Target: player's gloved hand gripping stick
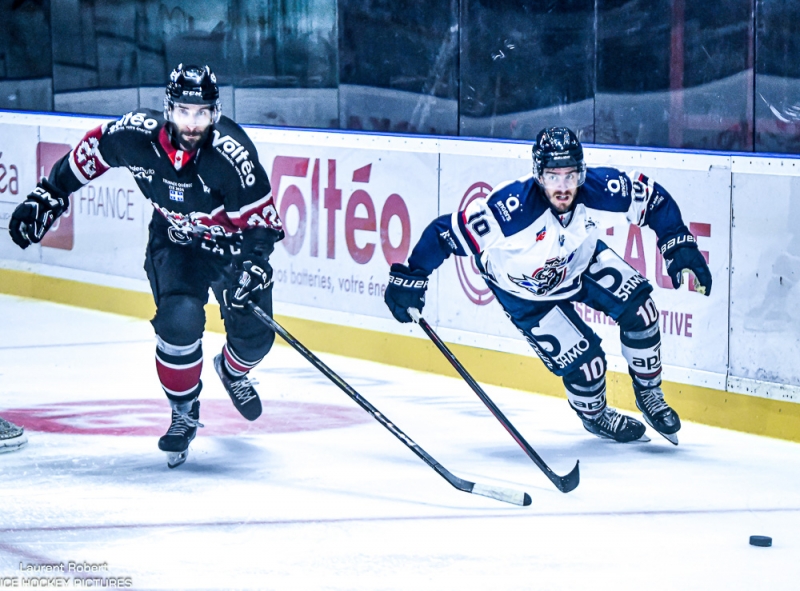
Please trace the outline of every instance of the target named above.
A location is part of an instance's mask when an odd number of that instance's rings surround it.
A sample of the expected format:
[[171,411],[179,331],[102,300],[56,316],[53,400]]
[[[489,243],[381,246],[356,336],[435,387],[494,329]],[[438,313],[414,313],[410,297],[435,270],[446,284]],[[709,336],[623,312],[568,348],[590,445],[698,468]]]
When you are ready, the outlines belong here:
[[495,417],[533,461],[559,490],[565,493],[575,489],[580,481],[580,474],[577,461],[571,472],[565,476],[558,476],[539,456],[477,383],[420,314],[425,302],[425,291],[428,287],[428,276],[423,269],[412,270],[405,265],[394,263],[389,273],[389,283],[384,294],[384,301],[395,318],[401,322],[417,322],[459,374],[466,381]]
[[273,318],[252,302],[248,301],[246,305],[261,321],[278,334],[289,344],[383,426],[388,430],[421,459],[454,487],[462,491],[487,497],[517,505],[526,506],[531,504],[531,497],[526,493],[520,492],[502,487],[489,486],[464,480],[454,475],[448,471],[372,405],[281,326]]
[[233,259],[232,272],[229,277],[230,282],[223,292],[224,305],[229,309],[236,309],[243,310],[248,302],[253,298],[258,299],[258,292],[269,289],[272,284],[273,270],[269,262],[269,257],[273,251],[275,242],[281,238],[278,232],[268,228],[254,228],[243,231],[240,248],[241,252]]
[[568,475],[563,477],[555,474],[525,440],[475,381],[421,316],[421,312],[425,302],[425,294],[428,284],[428,275],[423,269],[413,270],[403,264],[393,263],[390,270],[390,278],[384,296],[385,301],[394,317],[401,323],[417,322],[459,373],[463,377],[493,414],[513,437],[526,453],[560,491],[567,493],[579,485],[579,472],[578,463]]
[[561,491],[565,493],[572,491],[578,486],[580,480],[578,460],[572,471],[565,476],[560,476],[554,472],[534,450],[504,415],[467,371],[421,315],[419,310],[415,308],[408,308],[407,313],[423,330],[487,407],[531,459],[544,473],[553,484]]
[[267,289],[271,285],[272,281],[273,270],[269,264],[265,262],[260,264],[248,260],[243,262],[240,267],[234,269],[235,279],[235,283],[229,287],[224,289],[223,294],[224,304],[229,308],[236,308],[243,309],[254,293],[263,289]]
[[428,274],[422,269],[412,270],[405,265],[398,263],[392,263],[390,270],[389,283],[384,294],[385,301],[395,319],[402,323],[411,323],[412,319],[408,312],[409,309],[422,309],[425,303],[425,294],[428,284]]

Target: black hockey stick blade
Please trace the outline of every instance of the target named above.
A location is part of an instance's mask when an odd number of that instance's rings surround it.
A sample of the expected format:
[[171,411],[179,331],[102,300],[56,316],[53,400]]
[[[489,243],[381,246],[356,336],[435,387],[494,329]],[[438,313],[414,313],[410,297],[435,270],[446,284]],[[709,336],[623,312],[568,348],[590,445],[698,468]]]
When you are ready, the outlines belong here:
[[344,380],[326,365],[315,355],[258,306],[252,302],[248,302],[248,307],[262,322],[279,335],[302,356],[319,370],[364,410],[389,431],[421,459],[458,490],[491,498],[516,505],[527,506],[531,504],[531,496],[527,493],[501,487],[489,486],[462,479],[454,475],[446,469],[379,411]]
[[426,334],[487,407],[529,457],[561,492],[567,493],[575,489],[580,483],[579,460],[570,473],[565,476],[560,476],[554,472],[528,443],[472,377],[421,315],[418,309],[409,308],[408,312],[412,319],[417,322]]

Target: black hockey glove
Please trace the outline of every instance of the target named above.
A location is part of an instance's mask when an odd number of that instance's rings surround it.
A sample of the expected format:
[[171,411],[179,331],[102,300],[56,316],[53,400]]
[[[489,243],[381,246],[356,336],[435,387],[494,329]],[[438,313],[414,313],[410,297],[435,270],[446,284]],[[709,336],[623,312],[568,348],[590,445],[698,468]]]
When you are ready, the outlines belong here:
[[272,284],[273,270],[268,259],[274,249],[275,242],[281,239],[282,235],[270,228],[259,227],[247,229],[242,232],[241,245],[241,253],[235,257],[233,264],[233,276],[231,284],[223,290],[224,305],[229,309],[243,309],[254,293],[267,289]]
[[267,262],[258,263],[248,260],[234,270],[235,282],[223,290],[224,305],[230,309],[243,309],[254,293],[268,288],[272,282],[273,270]]
[[425,294],[428,284],[428,276],[423,269],[413,270],[408,267],[399,263],[391,264],[389,281],[384,296],[385,302],[395,319],[402,323],[412,322],[412,318],[408,313],[408,308],[415,308],[421,312],[425,302]]
[[69,205],[69,195],[56,187],[43,177],[36,188],[28,195],[26,199],[15,208],[9,224],[9,232],[13,241],[23,249],[34,243],[40,242],[57,218],[62,215]]
[[712,285],[712,276],[707,264],[697,245],[695,237],[688,233],[673,237],[659,244],[660,250],[666,264],[667,271],[671,279],[674,288],[678,289],[682,282],[682,275],[685,270],[691,271],[695,276],[695,290],[709,297]]

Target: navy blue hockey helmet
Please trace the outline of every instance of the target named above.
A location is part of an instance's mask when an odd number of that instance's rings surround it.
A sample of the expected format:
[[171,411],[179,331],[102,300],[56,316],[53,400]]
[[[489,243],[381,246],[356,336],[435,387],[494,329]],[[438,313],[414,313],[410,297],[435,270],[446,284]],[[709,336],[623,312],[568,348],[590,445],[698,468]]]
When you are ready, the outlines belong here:
[[552,127],[541,130],[537,136],[532,149],[533,165],[533,173],[536,180],[540,179],[545,169],[550,168],[561,168],[576,167],[579,173],[578,187],[584,183],[586,175],[586,166],[582,146],[575,133],[565,127]]
[[166,88],[166,95],[164,101],[164,110],[165,118],[170,119],[169,114],[175,103],[181,103],[207,105],[212,106],[213,120],[216,123],[221,115],[221,107],[216,77],[208,65],[200,66],[179,64],[170,74],[170,80]]

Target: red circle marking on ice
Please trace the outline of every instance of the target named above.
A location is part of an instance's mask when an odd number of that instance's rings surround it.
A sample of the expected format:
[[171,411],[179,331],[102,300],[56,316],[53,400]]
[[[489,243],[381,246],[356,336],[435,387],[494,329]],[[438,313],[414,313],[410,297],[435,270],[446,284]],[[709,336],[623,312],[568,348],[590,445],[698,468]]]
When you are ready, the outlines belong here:
[[[161,436],[168,429],[170,422],[170,410],[167,400],[109,400],[59,403],[20,409],[2,410],[2,417],[31,431],[67,434]],[[203,435],[219,436],[226,435],[299,432],[341,428],[370,422],[370,418],[363,410],[334,405],[286,401],[262,400],[263,414],[255,422],[250,422],[240,415],[229,400],[201,399],[200,420],[205,426],[202,431]]]

